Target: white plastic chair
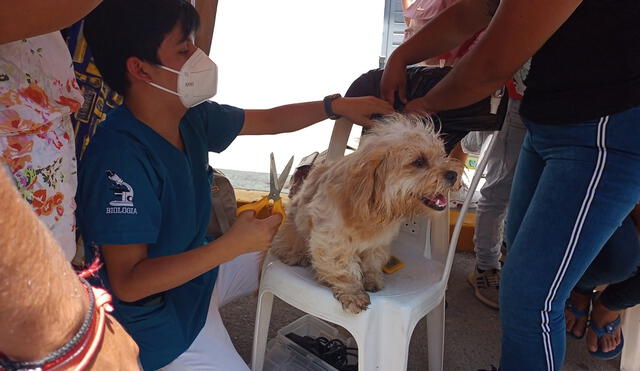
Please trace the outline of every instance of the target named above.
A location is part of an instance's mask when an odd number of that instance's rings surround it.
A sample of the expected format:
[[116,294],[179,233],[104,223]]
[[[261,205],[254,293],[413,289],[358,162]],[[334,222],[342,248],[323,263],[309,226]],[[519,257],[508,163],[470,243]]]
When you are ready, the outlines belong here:
[[625,343],[621,357],[620,368],[621,371],[640,371],[640,306],[636,306],[624,311],[622,323],[622,329],[625,339]]
[[[383,371],[406,370],[410,339],[417,322],[427,314],[428,357],[429,369],[433,371],[443,370],[445,303],[445,293],[457,242],[464,215],[486,165],[485,153],[472,181],[449,244],[449,213],[448,209],[430,220],[423,218],[408,223],[393,244],[392,253],[406,264],[403,268],[391,275],[385,275],[385,288],[377,293],[370,293],[371,304],[367,310],[355,315],[345,312],[338,301],[334,298],[330,289],[316,282],[311,268],[288,266],[270,255],[265,262],[259,293],[252,356],[252,371],[263,371],[266,344],[274,295],[300,310],[341,326],[352,334],[358,345],[358,371],[379,370]],[[335,124],[327,157],[328,162],[343,156],[352,124],[344,119],[339,119]],[[486,153],[492,150],[495,132]]]

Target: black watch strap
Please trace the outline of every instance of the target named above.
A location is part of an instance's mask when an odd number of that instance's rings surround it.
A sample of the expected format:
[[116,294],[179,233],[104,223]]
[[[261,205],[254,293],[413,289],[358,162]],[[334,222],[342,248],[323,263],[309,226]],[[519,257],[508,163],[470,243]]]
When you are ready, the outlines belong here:
[[341,116],[336,114],[332,109],[332,103],[335,99],[343,97],[339,94],[333,94],[326,96],[323,100],[324,108],[325,112],[330,119],[335,120],[339,119]]

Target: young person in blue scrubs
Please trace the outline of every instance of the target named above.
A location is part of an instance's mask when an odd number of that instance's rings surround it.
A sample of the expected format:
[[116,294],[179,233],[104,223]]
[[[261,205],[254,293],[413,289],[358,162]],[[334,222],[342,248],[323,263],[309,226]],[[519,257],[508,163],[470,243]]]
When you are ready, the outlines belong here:
[[85,20],[85,36],[93,52],[96,64],[109,86],[124,96],[124,105],[113,112],[98,129],[86,151],[79,173],[78,218],[88,254],[98,245],[104,261],[100,277],[114,295],[115,316],[129,332],[140,347],[140,359],[145,370],[248,370],[247,366],[236,352],[222,323],[218,307],[239,296],[249,294],[257,289],[260,252],[267,250],[281,220],[280,215],[258,220],[251,212],[243,213],[225,235],[211,242],[204,240],[210,213],[210,186],[207,174],[208,151],[222,152],[238,135],[272,134],[295,131],[335,115],[342,115],[360,124],[367,124],[371,114],[387,114],[394,111],[389,104],[375,97],[349,99],[332,96],[324,101],[295,104],[264,110],[245,110],[205,100],[214,95],[217,70],[214,63],[194,45],[192,36],[200,23],[195,9],[185,0],[105,0]]

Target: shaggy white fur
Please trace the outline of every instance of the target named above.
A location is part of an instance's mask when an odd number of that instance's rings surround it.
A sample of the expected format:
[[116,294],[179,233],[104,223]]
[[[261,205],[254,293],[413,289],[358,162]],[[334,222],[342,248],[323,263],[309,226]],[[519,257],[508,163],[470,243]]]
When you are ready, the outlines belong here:
[[315,165],[288,208],[286,220],[274,239],[271,252],[290,265],[312,265],[319,281],[329,286],[346,311],[357,314],[368,307],[370,299],[366,291],[378,291],[384,287],[382,268],[390,256],[389,245],[399,232],[401,223],[405,218],[444,209],[448,204],[446,196],[451,188],[458,187],[463,166],[461,162],[446,156],[443,143],[433,129],[432,123],[418,117],[395,114],[379,120],[370,133],[362,138],[357,151],[334,162]]

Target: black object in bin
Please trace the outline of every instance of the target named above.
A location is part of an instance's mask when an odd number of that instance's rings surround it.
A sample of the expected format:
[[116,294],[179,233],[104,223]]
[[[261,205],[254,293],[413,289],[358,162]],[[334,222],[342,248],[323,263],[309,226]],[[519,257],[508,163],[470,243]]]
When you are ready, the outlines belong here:
[[289,339],[327,363],[339,371],[357,371],[358,368],[357,363],[349,363],[348,356],[354,357],[357,361],[357,348],[353,348],[347,347],[340,339],[334,339],[330,340],[324,337],[315,338],[308,336],[301,336],[292,332],[285,335]]

